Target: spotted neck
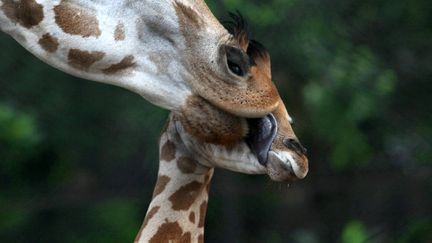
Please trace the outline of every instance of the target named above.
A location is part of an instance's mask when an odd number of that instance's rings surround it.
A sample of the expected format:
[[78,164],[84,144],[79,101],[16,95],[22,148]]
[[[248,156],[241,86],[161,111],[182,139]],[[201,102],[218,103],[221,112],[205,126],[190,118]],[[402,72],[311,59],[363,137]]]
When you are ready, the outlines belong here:
[[171,116],[166,130],[162,135],[160,139],[160,161],[158,177],[154,191],[152,200],[149,206],[147,213],[140,231],[134,242],[148,242],[152,243],[161,242],[203,242],[204,234],[204,223],[207,206],[210,181],[213,174],[213,169],[201,165],[194,160],[191,153],[186,149],[175,127],[175,122],[173,116]]
[[200,53],[206,57],[210,57],[217,47],[222,36],[229,36],[228,32],[220,25],[202,0],[166,0],[160,1],[138,0],[119,1],[103,0],[94,1],[82,0],[0,0],[0,30],[8,34],[29,51],[45,62],[54,67],[77,77],[122,87],[139,94],[152,103],[170,110],[180,110],[186,99],[191,93],[190,84],[185,80],[192,80],[191,74],[188,70],[189,65],[185,59],[190,49],[191,43],[187,41],[185,33],[190,33],[190,26],[195,28],[194,37],[201,35],[208,38],[202,41],[211,47],[206,51],[193,49],[193,54]]

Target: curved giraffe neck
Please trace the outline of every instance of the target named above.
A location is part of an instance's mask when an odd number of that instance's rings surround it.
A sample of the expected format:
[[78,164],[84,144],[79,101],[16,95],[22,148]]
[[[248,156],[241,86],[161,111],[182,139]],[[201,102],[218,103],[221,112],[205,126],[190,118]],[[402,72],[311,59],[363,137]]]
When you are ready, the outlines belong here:
[[204,224],[207,207],[209,188],[214,169],[203,166],[195,161],[192,154],[186,149],[176,129],[171,114],[166,131],[161,135],[160,142],[160,159],[158,177],[154,190],[153,198],[150,204],[142,226],[134,242],[148,242],[152,243],[169,242],[203,242],[204,236]]

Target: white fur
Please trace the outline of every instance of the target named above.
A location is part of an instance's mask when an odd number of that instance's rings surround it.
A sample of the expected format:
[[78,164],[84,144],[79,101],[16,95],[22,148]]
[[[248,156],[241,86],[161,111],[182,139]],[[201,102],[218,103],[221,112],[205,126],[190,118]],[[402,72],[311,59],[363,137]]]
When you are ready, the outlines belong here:
[[291,168],[295,175],[300,179],[304,178],[305,177],[307,173],[302,172],[299,167],[297,162],[294,158],[290,152],[283,151],[281,152],[270,151],[270,153],[271,153],[275,156],[281,161]]

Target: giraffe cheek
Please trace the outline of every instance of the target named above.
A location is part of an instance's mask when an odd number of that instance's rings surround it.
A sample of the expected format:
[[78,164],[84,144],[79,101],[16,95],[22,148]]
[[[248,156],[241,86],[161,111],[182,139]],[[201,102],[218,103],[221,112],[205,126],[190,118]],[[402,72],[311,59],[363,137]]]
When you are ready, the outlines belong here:
[[201,142],[216,144],[220,145],[231,146],[241,141],[247,133],[247,125],[245,119],[237,117],[222,111],[212,105],[205,100],[197,96],[191,96],[187,99],[186,106],[182,109],[182,113],[180,117],[181,122],[187,132]]

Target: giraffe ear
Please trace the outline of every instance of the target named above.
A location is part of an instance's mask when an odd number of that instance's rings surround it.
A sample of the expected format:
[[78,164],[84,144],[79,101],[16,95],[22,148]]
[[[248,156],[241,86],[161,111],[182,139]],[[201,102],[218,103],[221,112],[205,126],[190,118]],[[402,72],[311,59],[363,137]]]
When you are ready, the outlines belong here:
[[184,52],[192,52],[186,41],[192,36],[185,36],[189,28],[205,28],[207,33],[216,36],[226,35],[226,31],[214,17],[203,0],[182,0],[148,1],[139,0],[121,1],[101,0],[97,1],[75,0],[20,0],[14,1],[0,0],[0,29],[10,35],[18,42],[37,57],[52,66],[75,76],[86,79],[120,86],[139,94],[152,103],[169,110],[180,110],[186,99],[193,92],[187,80],[191,77],[182,57]]

